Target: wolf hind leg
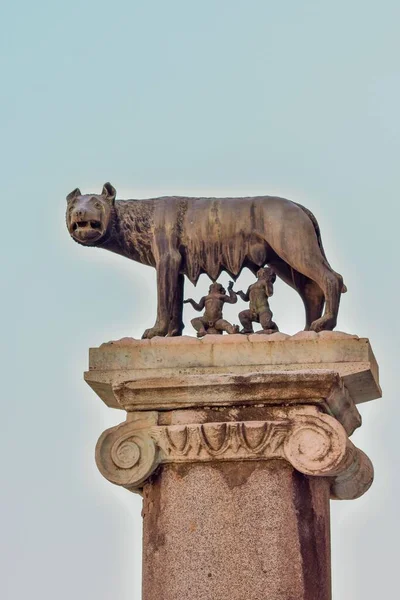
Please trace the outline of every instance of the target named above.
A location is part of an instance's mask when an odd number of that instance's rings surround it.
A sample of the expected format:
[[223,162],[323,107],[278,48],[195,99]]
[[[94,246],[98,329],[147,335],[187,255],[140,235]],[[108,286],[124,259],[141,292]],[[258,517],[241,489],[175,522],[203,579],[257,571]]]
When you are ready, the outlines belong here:
[[290,267],[286,262],[276,257],[270,264],[281,279],[299,293],[305,307],[306,321],[305,330],[309,330],[312,323],[322,316],[325,299],[323,292],[319,286],[314,281]]
[[[311,221],[307,219],[307,221],[297,221],[297,228],[292,229],[290,224],[284,238],[279,239],[280,247],[272,248],[278,257],[288,264],[290,268],[303,275],[317,284],[325,297],[325,311],[323,316],[316,318],[310,323],[309,328],[314,331],[331,330],[336,326],[341,294],[343,289],[343,278],[331,268],[321,251],[315,231]],[[317,311],[317,301],[312,310]]]
[[299,293],[302,298],[305,307],[306,317],[306,323],[305,330],[310,330],[312,323],[318,321],[322,316],[325,301],[325,297],[319,285],[313,281],[307,278],[306,277],[303,286],[299,289]]

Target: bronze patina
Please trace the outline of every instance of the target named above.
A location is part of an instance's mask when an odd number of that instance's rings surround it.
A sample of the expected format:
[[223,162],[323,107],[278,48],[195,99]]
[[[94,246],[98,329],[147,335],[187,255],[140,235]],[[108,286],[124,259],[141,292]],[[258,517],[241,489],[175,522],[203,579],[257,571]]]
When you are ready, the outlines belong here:
[[229,198],[162,197],[145,200],[116,200],[116,190],[107,182],[100,194],[82,194],[77,188],[67,196],[67,227],[73,239],[82,245],[100,247],[155,268],[157,272],[158,309],[155,325],[143,334],[144,338],[181,335],[184,326],[182,319],[184,275],[195,284],[201,274],[206,273],[214,282],[224,270],[235,280],[245,266],[255,273],[267,264],[273,268],[276,274],[299,293],[305,305],[306,317],[306,329],[317,331],[333,329],[336,325],[341,293],[345,290],[342,277],[331,268],[325,255],[318,224],[313,214],[306,208],[289,200],[272,196]]
[[249,310],[240,311],[239,318],[243,328],[240,333],[246,334],[253,333],[253,322],[261,324],[262,328],[261,333],[271,334],[279,331],[278,327],[272,319],[273,314],[270,308],[268,299],[273,295],[273,285],[276,279],[276,275],[272,268],[262,268],[257,271],[257,282],[251,285],[245,294],[242,290],[236,292],[239,297],[246,302],[250,302]]
[[220,283],[212,283],[209,288],[209,292],[207,296],[202,297],[199,303],[190,298],[184,301],[184,303],[190,303],[194,309],[200,312],[205,308],[204,316],[191,319],[191,324],[197,333],[197,337],[202,337],[207,334],[221,334],[225,331],[229,334],[239,333],[239,326],[233,325],[223,318],[222,310],[225,303],[234,304],[237,302],[237,296],[233,289],[233,282],[229,282],[228,289],[229,295],[226,295],[226,291]]

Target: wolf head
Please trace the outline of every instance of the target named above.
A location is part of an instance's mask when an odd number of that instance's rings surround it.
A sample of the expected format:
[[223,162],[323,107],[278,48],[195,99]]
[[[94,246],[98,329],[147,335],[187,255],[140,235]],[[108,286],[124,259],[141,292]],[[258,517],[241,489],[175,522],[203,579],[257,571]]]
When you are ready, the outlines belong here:
[[95,246],[101,243],[106,237],[111,227],[113,208],[115,201],[116,191],[110,183],[105,183],[101,194],[88,194],[82,195],[78,187],[67,196],[67,206],[66,219],[68,231],[73,239],[79,243],[88,246]]

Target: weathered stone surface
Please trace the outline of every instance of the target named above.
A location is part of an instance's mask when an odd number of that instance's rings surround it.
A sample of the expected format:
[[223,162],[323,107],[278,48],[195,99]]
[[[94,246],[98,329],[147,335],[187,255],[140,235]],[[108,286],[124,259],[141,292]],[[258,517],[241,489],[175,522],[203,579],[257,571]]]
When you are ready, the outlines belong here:
[[[111,342],[90,350],[89,371],[84,374],[86,380],[107,405],[116,408],[129,408],[129,403],[120,405],[121,399],[112,391],[120,385],[129,383],[137,398],[151,395],[150,388],[176,387],[181,395],[185,387],[185,377],[195,377],[199,380],[198,388],[203,385],[206,396],[211,397],[207,388],[207,379],[213,387],[216,375],[225,376],[225,381],[229,381],[229,375],[237,377],[283,371],[307,371],[330,370],[339,374],[352,400],[357,403],[381,397],[377,364],[368,340],[338,332],[300,332],[305,335],[285,337],[280,332],[269,336],[255,335],[206,336],[202,341],[190,337],[166,338],[155,338],[151,340],[135,340],[128,338],[115,342]],[[153,409],[151,403],[142,405],[142,409]],[[214,387],[213,397],[219,394]],[[245,395],[245,385],[240,394]],[[168,393],[172,397],[172,388]],[[135,410],[139,405],[135,402]]]
[[156,468],[160,461],[159,454],[159,449],[149,434],[151,427],[157,424],[158,416],[156,412],[146,412],[142,413],[130,413],[126,422],[106,430],[100,437],[96,446],[96,463],[100,471],[106,479],[115,484],[120,485],[131,491],[138,491]]
[[223,413],[217,421],[209,411],[190,411],[190,417],[182,410],[172,424],[162,425],[156,412],[145,412],[129,413],[127,422],[107,430],[101,436],[96,447],[96,461],[99,469],[108,480],[133,492],[141,492],[144,483],[160,464],[173,463],[230,462],[284,460],[303,474],[330,478],[333,498],[351,499],[364,494],[373,482],[373,469],[369,459],[349,441],[345,430],[338,420],[321,412],[318,406],[302,405],[294,407],[269,407],[246,415],[246,408],[242,409],[248,420],[224,420]]
[[339,500],[350,499],[355,499],[359,497],[369,489],[373,481],[374,475],[373,465],[367,455],[351,444],[348,444],[345,462],[347,463],[345,467],[342,463],[342,472],[332,479],[331,498]]
[[368,341],[337,332],[303,332],[291,338],[283,334],[242,336],[207,336],[201,341],[194,338],[157,338],[141,341],[125,339],[92,350],[86,380],[109,406],[127,410],[127,421],[102,433],[96,448],[96,460],[101,473],[111,482],[144,495],[143,600],[265,600],[330,600],[329,499],[354,499],[366,492],[373,480],[373,467],[367,456],[352,444],[348,437],[362,422],[355,403],[380,396],[377,367]]
[[120,407],[126,410],[158,410],[216,406],[271,405],[315,404],[334,416],[346,427],[347,432],[351,434],[361,423],[361,418],[357,409],[338,374],[333,371],[288,371],[257,373],[250,373],[246,375],[218,374],[171,377],[166,380],[158,378],[135,381],[129,381],[114,385],[112,389]]
[[282,461],[230,463],[207,463],[187,465],[166,465],[144,489],[143,600],[265,600],[330,600],[329,481],[323,478],[311,478],[298,473]]

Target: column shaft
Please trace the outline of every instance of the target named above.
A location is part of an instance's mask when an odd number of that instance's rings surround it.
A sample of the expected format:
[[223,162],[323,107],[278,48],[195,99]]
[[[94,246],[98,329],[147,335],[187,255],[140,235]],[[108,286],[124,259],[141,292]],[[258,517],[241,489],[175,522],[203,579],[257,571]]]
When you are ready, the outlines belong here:
[[143,600],[255,600],[331,600],[329,509],[330,483],[329,478],[306,476],[296,471],[287,462],[280,460],[163,465],[144,487]]

